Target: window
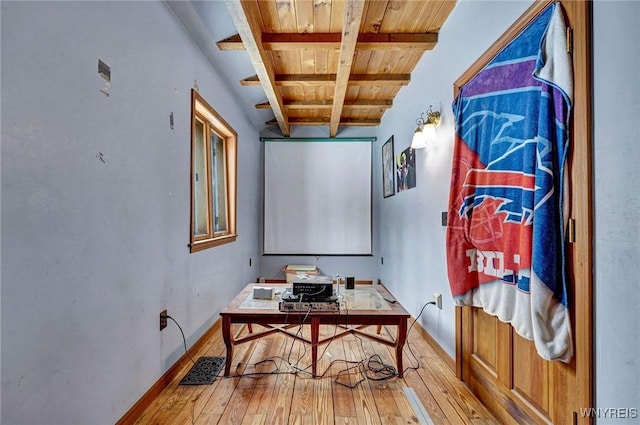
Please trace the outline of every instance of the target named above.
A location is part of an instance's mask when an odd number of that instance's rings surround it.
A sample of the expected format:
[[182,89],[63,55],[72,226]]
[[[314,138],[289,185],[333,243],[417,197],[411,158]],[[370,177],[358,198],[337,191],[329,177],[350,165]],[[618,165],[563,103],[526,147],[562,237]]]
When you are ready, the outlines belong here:
[[236,186],[237,164],[237,134],[196,91],[192,89],[191,184],[191,227],[190,250],[194,252],[236,240]]

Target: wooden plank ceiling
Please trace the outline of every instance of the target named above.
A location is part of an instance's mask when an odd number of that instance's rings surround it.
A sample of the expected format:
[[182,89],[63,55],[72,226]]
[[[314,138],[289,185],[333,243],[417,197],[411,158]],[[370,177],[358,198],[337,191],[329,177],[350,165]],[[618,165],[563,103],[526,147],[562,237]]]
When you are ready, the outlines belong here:
[[329,126],[329,137],[337,136],[339,126],[377,126],[401,87],[409,83],[411,73],[426,50],[433,49],[437,42],[439,30],[455,6],[455,0],[227,0],[227,6],[239,34],[217,42],[219,50],[246,50],[256,72],[239,81],[244,86],[262,86],[266,96],[265,102],[257,104],[256,108],[273,110],[274,119],[266,124],[278,125],[284,136],[289,136],[291,126],[300,125]]

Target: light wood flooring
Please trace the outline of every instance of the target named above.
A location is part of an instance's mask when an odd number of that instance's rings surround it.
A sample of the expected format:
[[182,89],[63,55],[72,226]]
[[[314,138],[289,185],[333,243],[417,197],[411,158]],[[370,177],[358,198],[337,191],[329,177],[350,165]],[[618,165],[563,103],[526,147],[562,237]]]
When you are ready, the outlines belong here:
[[[140,425],[153,424],[227,424],[231,425],[314,424],[420,424],[426,410],[433,424],[467,424],[482,425],[499,423],[455,376],[450,364],[445,363],[416,325],[410,330],[404,352],[405,373],[403,379],[393,377],[383,380],[366,379],[364,372],[375,378],[379,363],[365,361],[376,354],[384,364],[395,366],[395,357],[390,348],[365,338],[350,335],[319,347],[318,374],[325,372],[323,378],[310,378],[310,347],[278,333],[235,347],[231,375],[246,375],[226,378],[222,377],[223,371],[212,385],[185,386],[178,383],[193,365],[189,361],[181,372],[141,415],[135,423]],[[226,356],[219,328],[193,357],[206,356]],[[320,332],[326,336],[335,333],[335,327],[323,326]],[[247,326],[239,326],[233,329],[238,334],[247,334]],[[415,394],[419,400],[416,413],[412,407],[417,402],[410,394]],[[254,330],[260,330],[260,326],[254,325]],[[386,327],[381,333],[390,332]],[[290,372],[297,367],[298,373]]]

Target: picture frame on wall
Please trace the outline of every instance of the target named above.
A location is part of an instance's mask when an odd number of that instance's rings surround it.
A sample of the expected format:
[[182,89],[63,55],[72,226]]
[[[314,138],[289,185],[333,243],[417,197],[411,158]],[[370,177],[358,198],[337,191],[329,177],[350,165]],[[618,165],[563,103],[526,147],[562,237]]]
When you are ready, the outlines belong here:
[[397,188],[397,192],[401,192],[416,187],[415,151],[410,147],[408,147],[397,156],[397,168],[396,170],[397,174],[396,178]]
[[382,161],[383,193],[383,199],[394,195],[395,191],[394,152],[394,138],[392,135],[382,146]]

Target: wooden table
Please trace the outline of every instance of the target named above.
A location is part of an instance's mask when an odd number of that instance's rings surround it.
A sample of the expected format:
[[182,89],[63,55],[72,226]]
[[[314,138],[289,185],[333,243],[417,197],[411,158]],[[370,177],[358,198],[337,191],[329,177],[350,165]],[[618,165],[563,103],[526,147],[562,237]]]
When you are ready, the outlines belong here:
[[[408,312],[397,302],[388,302],[396,300],[382,284],[358,285],[352,290],[346,290],[341,285],[340,290],[345,308],[341,308],[340,312],[281,312],[278,307],[279,295],[273,300],[253,300],[252,295],[254,286],[274,288],[277,294],[292,285],[251,283],[240,292],[220,314],[222,318],[222,334],[226,349],[225,377],[230,375],[234,345],[251,341],[278,332],[311,345],[312,363],[312,375],[317,376],[317,362],[318,346],[349,334],[357,334],[395,348],[398,375],[403,378],[403,348],[406,341]],[[235,340],[232,332],[232,324],[248,324],[250,335]],[[320,339],[319,325],[339,325],[340,331],[324,339]],[[297,325],[311,325],[311,338],[307,339],[300,334],[288,330]],[[384,326],[397,326],[396,339],[391,339],[380,336],[380,327]],[[361,331],[367,326],[378,326],[378,335]],[[251,324],[258,324],[267,329],[254,334]]]

